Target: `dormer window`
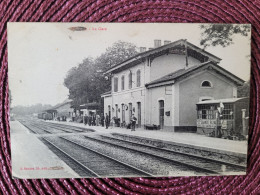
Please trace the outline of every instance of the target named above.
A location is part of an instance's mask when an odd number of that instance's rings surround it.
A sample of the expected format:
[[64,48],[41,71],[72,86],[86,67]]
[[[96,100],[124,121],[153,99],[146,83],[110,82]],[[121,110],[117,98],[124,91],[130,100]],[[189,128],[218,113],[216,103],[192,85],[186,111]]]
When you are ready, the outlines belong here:
[[201,85],[202,88],[212,88],[212,83],[210,81],[206,80],[202,82]]

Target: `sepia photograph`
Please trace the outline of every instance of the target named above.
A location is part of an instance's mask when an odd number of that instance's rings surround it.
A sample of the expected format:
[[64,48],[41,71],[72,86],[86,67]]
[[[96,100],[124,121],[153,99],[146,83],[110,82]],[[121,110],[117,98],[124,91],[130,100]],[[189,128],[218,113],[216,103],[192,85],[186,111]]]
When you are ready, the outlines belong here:
[[143,177],[195,176],[245,175],[247,168],[247,158],[250,85],[251,24],[217,24],[207,23],[203,24],[159,23],[28,23],[8,22],[8,76],[9,88],[12,176],[21,179],[46,178],[92,178]]

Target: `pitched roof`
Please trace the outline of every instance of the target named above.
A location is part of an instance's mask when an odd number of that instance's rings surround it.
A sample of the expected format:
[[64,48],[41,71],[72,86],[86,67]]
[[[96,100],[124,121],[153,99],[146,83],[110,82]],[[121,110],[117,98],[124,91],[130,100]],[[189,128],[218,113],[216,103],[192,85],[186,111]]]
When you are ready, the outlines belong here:
[[49,110],[51,110],[51,109],[54,110],[64,105],[68,104],[72,102],[72,100],[68,99],[65,100],[65,101],[56,105],[50,109]]
[[132,63],[134,65],[139,63],[144,59],[147,57],[157,53],[159,53],[163,51],[169,50],[170,48],[174,48],[180,45],[185,45],[183,44],[187,43],[187,47],[191,49],[199,50],[200,53],[210,58],[210,60],[215,62],[218,63],[222,59],[204,50],[189,42],[184,39],[181,39],[174,42],[149,50],[138,54],[134,56],[129,58],[126,60],[120,63],[115,65],[108,68],[104,73],[107,74],[123,67],[127,65]]
[[111,95],[111,91],[107,91],[109,92],[106,92],[100,95],[102,96],[100,97],[104,96]]
[[183,76],[198,70],[202,68],[203,67],[209,66],[213,68],[213,69],[217,69],[219,73],[225,76],[229,79],[231,80],[238,85],[242,85],[245,81],[244,81],[218,65],[216,63],[209,61],[196,65],[189,67],[191,68],[184,69],[180,69],[167,75],[155,80],[151,82],[146,84],[145,86],[148,88],[160,86],[167,84],[172,84],[174,83],[182,77],[184,77]]
[[88,103],[80,105],[81,110],[82,109],[87,108],[87,109],[94,108],[94,109],[100,106],[100,104],[96,102],[92,102]]

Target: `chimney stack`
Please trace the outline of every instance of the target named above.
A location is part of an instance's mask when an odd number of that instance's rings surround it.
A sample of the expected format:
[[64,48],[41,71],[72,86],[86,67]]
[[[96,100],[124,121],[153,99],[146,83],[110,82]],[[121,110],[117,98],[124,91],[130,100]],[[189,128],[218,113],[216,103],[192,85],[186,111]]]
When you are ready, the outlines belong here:
[[141,53],[146,51],[146,47],[140,47],[140,53]]
[[172,41],[166,40],[164,40],[164,45],[170,44],[171,42]]
[[154,47],[156,48],[161,46],[161,40],[154,40]]

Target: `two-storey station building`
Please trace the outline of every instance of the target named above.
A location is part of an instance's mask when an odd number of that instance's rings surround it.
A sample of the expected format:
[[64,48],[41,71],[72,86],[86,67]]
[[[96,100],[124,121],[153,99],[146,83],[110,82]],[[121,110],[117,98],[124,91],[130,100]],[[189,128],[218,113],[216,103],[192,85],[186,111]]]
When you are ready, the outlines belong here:
[[210,100],[230,98],[237,98],[237,87],[242,85],[244,81],[217,64],[222,60],[220,58],[188,42],[187,40],[182,39],[174,42],[165,41],[165,44],[161,46],[161,40],[155,40],[155,47],[146,51],[144,51],[116,65],[109,67],[105,74],[110,75],[111,81],[112,91],[103,94],[104,102],[104,113],[108,113],[111,118],[115,117],[120,118],[120,122],[130,123],[132,113],[136,115],[138,127],[146,125],[159,125],[161,129],[180,131],[196,131],[197,127],[197,115],[196,104],[204,100]]

